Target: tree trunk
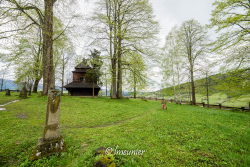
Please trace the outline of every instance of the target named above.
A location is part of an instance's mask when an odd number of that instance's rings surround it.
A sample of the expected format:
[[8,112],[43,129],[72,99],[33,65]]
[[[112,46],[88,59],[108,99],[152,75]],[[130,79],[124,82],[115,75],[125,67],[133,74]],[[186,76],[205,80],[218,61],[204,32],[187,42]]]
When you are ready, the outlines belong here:
[[33,93],[37,93],[38,87],[40,80],[41,79],[36,79],[34,83],[33,89]]
[[138,98],[137,97],[136,90],[136,86],[134,86],[134,99]]
[[30,84],[29,87],[29,91],[28,95],[31,96],[32,90],[32,86],[34,85]]
[[118,58],[118,75],[117,79],[118,77],[117,82],[117,98],[122,98],[122,58],[121,43],[121,39],[122,38],[118,37],[118,56],[117,54]]
[[[63,95],[64,79],[65,69],[65,63],[63,62],[62,71],[61,85],[61,95]],[[63,55],[63,60],[64,62],[64,57]]]
[[206,88],[207,102],[207,107],[209,107],[209,87],[208,78],[208,74],[206,72]]
[[117,20],[118,22],[117,15],[117,1],[114,1],[114,14],[113,31],[113,48],[112,65],[112,98],[117,98],[117,53],[118,49],[117,44],[117,35],[118,37],[117,30]]
[[190,79],[190,84],[188,86],[189,99],[190,103],[192,101],[191,94],[191,81]]
[[[116,91],[117,93],[116,84],[116,51],[116,41],[115,37],[116,33],[116,27],[111,21],[111,11],[112,9],[110,0],[106,0],[106,6],[107,16],[109,20],[108,19],[109,31],[109,41],[111,64],[111,71],[112,77],[110,93],[110,97],[112,98],[116,98]],[[116,14],[115,12],[115,16],[116,18]],[[114,48],[114,53],[113,51]],[[106,93],[107,95],[107,92]]]
[[[107,91],[108,86],[107,82],[107,78],[105,76],[106,80],[106,98],[108,95],[108,89]],[[106,75],[106,74],[105,73],[105,75]]]
[[[176,90],[174,89],[176,89],[175,85],[176,85],[175,81],[174,68],[174,63],[172,60],[172,74],[173,72],[172,76],[173,88],[174,101],[176,101]],[[172,59],[173,59],[173,58],[172,57]]]
[[196,105],[196,100],[195,89],[194,76],[193,72],[193,68],[192,66],[190,72],[191,76],[190,74],[191,78],[191,83],[192,97],[192,104],[195,105]]
[[110,90],[109,95],[111,99],[112,97],[112,83],[110,86]]
[[2,77],[1,82],[1,88],[0,88],[2,92],[3,88],[3,84],[4,80]]
[[94,97],[95,96],[94,85],[94,81],[92,81],[92,96]]
[[177,66],[177,76],[178,90],[178,101],[181,105],[182,98],[181,97],[181,89],[180,76],[180,68],[178,63]]
[[117,98],[116,94],[117,95],[116,91],[117,93],[116,84],[117,83],[116,76],[116,60],[114,57],[112,60],[112,87],[111,98]]
[[48,90],[50,89],[54,89],[55,87],[55,76],[53,60],[53,8],[54,2],[57,0],[44,0],[45,8],[43,25],[42,25],[43,45],[43,93],[44,95],[48,95]]
[[118,5],[117,12],[117,32],[118,30],[117,39],[117,47],[118,51],[117,49],[118,66],[118,72],[117,89],[117,98],[122,98],[122,27],[121,12],[120,5]]
[[[55,74],[53,60],[53,6],[56,0],[44,0],[45,12],[44,16],[43,31],[43,63],[46,62],[43,66],[44,87],[43,90],[44,94],[48,95],[48,90],[50,90],[48,98],[46,117],[43,138],[39,142],[38,146],[37,146],[34,159],[36,159],[46,155],[46,156],[56,152],[60,152],[64,150],[64,141],[60,133],[60,127],[59,123],[60,117],[60,91],[51,90],[55,88]],[[47,69],[44,68],[47,67]]]
[[37,55],[36,53],[35,63],[34,65],[36,69],[35,70],[34,72],[36,77],[35,78],[34,84],[33,87],[33,93],[37,93],[38,89],[38,86],[40,81],[42,77],[41,60],[42,60],[41,58],[42,54],[41,56],[42,50],[42,31],[43,30],[39,29],[39,45]]
[[136,86],[137,82],[136,84],[136,78],[134,73],[133,72],[134,85],[134,97],[136,100]]
[[[112,48],[113,50],[112,45],[113,47],[112,42],[112,36],[113,38],[112,34],[113,28],[112,28],[113,26],[111,22],[111,6],[110,1],[107,2],[106,0],[107,8],[107,16],[109,19],[109,34],[110,32],[109,37],[109,41],[110,53],[111,59],[113,56],[113,52]],[[112,98],[111,92],[113,92],[112,87],[113,83],[113,79],[112,82],[110,91],[110,95]],[[106,79],[106,97],[107,95],[107,77]],[[113,66],[112,69],[113,71]],[[111,63],[112,65],[112,62]]]

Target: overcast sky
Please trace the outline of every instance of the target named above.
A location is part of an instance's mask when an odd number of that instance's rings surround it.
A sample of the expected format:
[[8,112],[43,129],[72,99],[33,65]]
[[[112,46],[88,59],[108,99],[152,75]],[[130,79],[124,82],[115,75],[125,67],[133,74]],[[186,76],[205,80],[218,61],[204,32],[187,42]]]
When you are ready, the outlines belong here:
[[[209,22],[210,15],[212,10],[213,9],[212,4],[215,0],[148,0],[152,3],[154,11],[156,18],[160,25],[160,32],[159,37],[161,40],[160,42],[161,46],[164,44],[166,36],[173,26],[174,27],[175,25],[179,25],[186,20],[190,19],[194,19],[198,20],[201,24],[208,24]],[[79,10],[83,11],[84,16],[92,12],[95,7],[94,2],[95,0],[88,0],[88,2],[84,1],[85,0],[80,0],[81,5],[80,3]],[[159,73],[160,69],[159,68],[155,68],[150,71],[154,71],[154,75],[151,75],[151,79],[156,82],[155,83],[153,87],[153,84],[150,89],[152,90],[159,89],[160,84],[161,80],[161,76]],[[0,66],[1,68],[1,63]]]
[[[185,21],[189,19],[195,19],[199,21],[200,23],[204,25],[209,23],[210,15],[212,11],[213,7],[212,5],[215,0],[150,0],[153,6],[155,16],[160,25],[160,32],[159,37],[161,40],[160,44],[163,46],[165,41],[165,38],[171,29],[176,25],[180,25]],[[154,74],[150,77],[154,82],[154,84],[148,89],[153,90],[157,90],[160,88],[162,75],[160,73],[160,68],[158,67],[153,68],[152,70]]]
[[210,16],[212,9],[213,9],[212,4],[215,0],[150,0],[153,6],[155,15],[156,15],[156,18],[160,24],[161,31],[159,35],[161,39],[161,44],[163,44],[166,36],[173,26],[178,25],[179,25],[186,20],[190,19],[194,19],[198,20],[201,24],[208,24],[209,22]]
[[[179,25],[186,20],[190,19],[194,19],[198,20],[201,24],[208,24],[209,22],[211,12],[213,8],[212,5],[215,0],[149,0],[151,3],[153,7],[156,18],[160,25],[160,31],[161,29],[159,36],[161,40],[161,44],[164,44],[164,41],[166,36],[173,26],[174,27],[175,25]],[[89,0],[88,2],[81,0],[81,9],[84,13],[83,14],[85,15],[91,13],[95,7],[94,4],[96,0]]]

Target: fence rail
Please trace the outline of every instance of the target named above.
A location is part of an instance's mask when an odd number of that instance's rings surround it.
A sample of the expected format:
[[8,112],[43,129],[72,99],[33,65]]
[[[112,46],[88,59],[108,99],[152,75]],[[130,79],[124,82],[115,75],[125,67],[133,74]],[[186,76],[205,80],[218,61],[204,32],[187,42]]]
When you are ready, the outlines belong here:
[[[198,106],[210,108],[213,108],[227,110],[239,110],[247,112],[250,112],[250,103],[249,101],[249,106],[247,107],[236,107],[224,106],[221,104],[209,104],[209,105],[204,103],[204,102],[202,103],[197,103],[194,105]],[[188,101],[176,101],[172,99],[164,99],[171,103],[175,103],[181,105],[183,104],[188,105],[192,105],[192,102]],[[148,100],[152,100],[159,101],[164,100],[163,98],[159,98],[145,97],[137,97],[137,99]],[[131,98],[135,98],[133,97],[128,97]]]

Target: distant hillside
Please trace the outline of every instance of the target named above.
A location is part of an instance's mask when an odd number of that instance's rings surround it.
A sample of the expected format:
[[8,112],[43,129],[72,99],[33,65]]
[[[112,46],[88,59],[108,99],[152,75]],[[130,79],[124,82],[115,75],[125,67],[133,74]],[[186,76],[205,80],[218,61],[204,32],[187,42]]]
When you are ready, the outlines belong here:
[[[207,80],[208,80],[209,94],[222,93],[227,95],[230,97],[234,97],[243,95],[250,94],[250,69],[242,69],[244,70],[239,70],[230,72],[223,74],[218,74],[210,76],[209,76]],[[205,95],[207,86],[206,79],[207,78],[203,78],[195,81],[196,90],[196,94]],[[180,92],[180,95],[185,98],[189,97],[190,93],[190,83],[184,83],[175,87],[176,93]],[[174,87],[170,87],[154,92],[154,94],[160,94],[166,96],[173,96],[174,94]]]
[[[11,80],[3,80],[3,84],[2,89],[5,90],[6,89],[15,90],[19,89],[17,84],[13,83],[15,82]],[[1,90],[2,81],[1,77],[0,80],[0,88]]]
[[[12,80],[5,80],[4,78],[3,83],[2,89],[5,90],[5,89],[16,90],[20,89],[18,85]],[[42,85],[40,84],[39,83],[38,90],[42,90]],[[1,88],[2,80],[0,77],[0,90]]]

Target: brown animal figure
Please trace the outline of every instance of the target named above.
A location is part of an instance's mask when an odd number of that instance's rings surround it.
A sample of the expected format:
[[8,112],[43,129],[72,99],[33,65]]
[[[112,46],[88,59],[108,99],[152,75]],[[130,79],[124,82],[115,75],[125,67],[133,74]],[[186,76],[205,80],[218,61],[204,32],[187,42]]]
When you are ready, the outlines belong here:
[[163,110],[167,110],[167,101],[164,99],[161,101],[162,107]]

